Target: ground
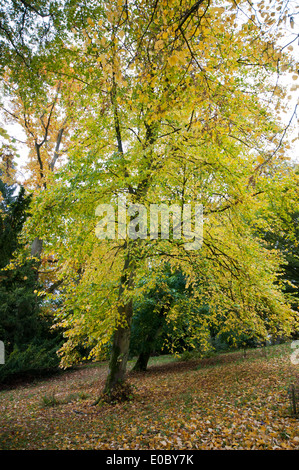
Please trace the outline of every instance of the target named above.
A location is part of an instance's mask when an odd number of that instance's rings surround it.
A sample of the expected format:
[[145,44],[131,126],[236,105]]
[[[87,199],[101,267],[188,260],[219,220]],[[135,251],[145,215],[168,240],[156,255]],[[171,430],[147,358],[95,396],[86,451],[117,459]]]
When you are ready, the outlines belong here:
[[246,355],[241,351],[217,355],[210,358],[183,362],[169,356],[152,357],[147,373],[131,373],[133,362],[129,364],[128,380],[135,390],[131,401],[116,405],[106,404],[92,406],[104,384],[107,373],[107,363],[84,366],[41,381],[19,385],[0,391],[0,412],[1,418],[0,449],[51,449],[119,449],[179,450],[184,449],[276,449],[299,450],[299,420],[292,415],[288,393],[288,386],[299,378],[299,365],[292,364],[290,357],[292,352],[291,345],[287,344],[246,351]]

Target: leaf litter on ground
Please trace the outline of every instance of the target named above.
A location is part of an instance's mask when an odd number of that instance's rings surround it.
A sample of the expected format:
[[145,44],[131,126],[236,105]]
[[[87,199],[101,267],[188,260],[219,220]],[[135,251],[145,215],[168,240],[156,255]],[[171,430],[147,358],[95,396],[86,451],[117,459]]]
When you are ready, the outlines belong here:
[[1,428],[0,435],[0,449],[63,449],[155,450],[206,449],[299,450],[299,420],[292,415],[287,392],[289,385],[298,379],[298,365],[293,365],[290,359],[291,349],[289,343],[268,348],[268,355],[261,349],[251,350],[244,356],[242,352],[232,352],[201,360],[179,361],[171,357],[153,358],[146,373],[128,372],[127,379],[135,391],[132,401],[114,404],[101,403],[94,407],[94,402],[103,388],[108,371],[107,364],[90,367],[82,366],[54,377],[1,390],[0,395]]

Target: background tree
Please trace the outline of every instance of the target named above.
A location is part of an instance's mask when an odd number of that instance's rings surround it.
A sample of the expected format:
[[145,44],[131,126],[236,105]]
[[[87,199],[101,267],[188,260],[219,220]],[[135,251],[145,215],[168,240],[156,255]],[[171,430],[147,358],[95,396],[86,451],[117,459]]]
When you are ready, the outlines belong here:
[[258,234],[264,241],[268,249],[277,249],[282,253],[280,282],[283,286],[283,288],[286,293],[293,308],[298,311],[298,284],[299,280],[298,275],[298,238],[299,234],[298,227],[298,169],[295,164],[295,170],[292,178],[287,182],[284,190],[282,191],[279,203],[273,198],[271,201],[271,210],[260,213],[256,226]]
[[40,288],[37,277],[39,262],[29,257],[22,262],[14,258],[17,252],[22,246],[19,237],[26,219],[31,197],[26,195],[23,187],[19,188],[16,184],[9,186],[0,180],[0,188],[2,199],[0,206],[0,336],[5,346],[5,365],[1,365],[0,376],[0,382],[24,375],[40,373],[58,368],[59,361],[56,353],[60,345],[61,338],[59,334],[51,333],[52,320],[43,313],[41,298],[36,294]]
[[[168,266],[165,266],[164,270],[156,280],[156,285],[152,287],[148,293],[145,295],[139,303],[136,299],[136,305],[134,305],[134,315],[132,323],[130,343],[130,354],[139,356],[134,367],[134,371],[145,371],[150,357],[154,351],[159,352],[165,350],[165,342],[168,336],[174,336],[178,337],[183,349],[185,341],[183,336],[187,336],[187,331],[183,332],[179,329],[177,324],[172,325],[175,331],[171,331],[171,327],[168,327],[167,316],[175,306],[181,308],[184,300],[188,297],[188,291],[186,288],[186,280],[180,271],[172,273]],[[188,321],[187,308],[184,315],[186,326]],[[147,284],[147,279],[142,282]],[[184,303],[188,307],[188,301]],[[178,330],[176,335],[172,334]]]

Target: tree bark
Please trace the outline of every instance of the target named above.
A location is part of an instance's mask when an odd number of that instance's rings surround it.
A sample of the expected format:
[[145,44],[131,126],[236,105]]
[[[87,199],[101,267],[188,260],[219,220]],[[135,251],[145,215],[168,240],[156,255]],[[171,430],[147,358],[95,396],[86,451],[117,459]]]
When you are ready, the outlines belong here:
[[125,292],[132,290],[134,284],[135,266],[134,258],[130,251],[130,247],[126,246],[128,251],[125,261],[123,271],[122,277],[121,275],[118,299],[120,305],[118,309],[120,323],[114,333],[112,348],[109,365],[109,370],[104,389],[104,394],[110,395],[116,385],[124,382],[129,352],[130,337],[131,331],[131,323],[133,315],[133,300],[129,299],[125,304],[122,304],[124,291]]
[[36,258],[40,258],[43,246],[43,240],[39,239],[41,238],[36,237],[33,242],[31,246],[31,256]]
[[117,384],[120,384],[124,382],[129,351],[130,338],[131,326],[131,321],[133,313],[132,300],[123,308],[125,315],[126,325],[118,327],[114,334],[113,341],[112,350],[109,365],[109,373],[105,384],[104,393],[109,395],[113,390]]
[[[148,362],[152,353],[154,349],[155,342],[159,335],[162,329],[162,325],[160,325],[153,334],[149,334],[146,339],[147,347],[147,348],[140,353],[137,360],[135,365],[133,368],[134,371],[146,371],[147,369]],[[164,312],[164,308],[162,308],[162,312]]]
[[144,351],[139,354],[136,364],[133,368],[134,371],[139,372],[146,371],[148,363],[149,360],[151,355],[151,351]]

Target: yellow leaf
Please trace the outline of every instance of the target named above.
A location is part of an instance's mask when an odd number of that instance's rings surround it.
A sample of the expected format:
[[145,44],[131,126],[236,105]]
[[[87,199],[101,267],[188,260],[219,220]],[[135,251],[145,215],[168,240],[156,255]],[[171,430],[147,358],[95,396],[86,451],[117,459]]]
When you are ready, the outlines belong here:
[[176,55],[172,55],[172,56],[168,58],[168,62],[170,66],[174,66],[178,61],[178,57]]
[[159,50],[162,49],[162,48],[164,44],[165,43],[161,40],[158,40],[155,44],[155,50]]

